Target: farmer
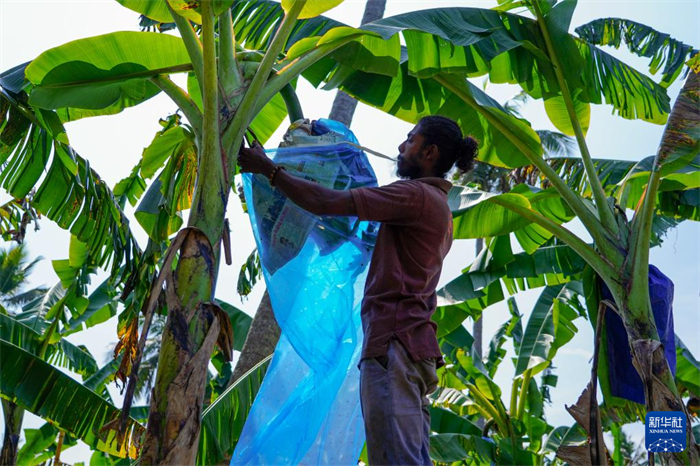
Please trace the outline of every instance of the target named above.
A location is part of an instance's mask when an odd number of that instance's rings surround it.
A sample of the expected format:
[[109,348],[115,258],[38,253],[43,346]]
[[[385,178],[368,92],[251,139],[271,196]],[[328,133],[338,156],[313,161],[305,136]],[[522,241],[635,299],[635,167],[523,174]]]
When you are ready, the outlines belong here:
[[437,325],[430,319],[436,308],[436,289],[444,258],[452,244],[452,216],[446,200],[451,183],[444,178],[455,164],[462,173],[470,170],[477,152],[477,142],[471,137],[463,138],[460,128],[454,121],[442,116],[424,117],[408,134],[408,138],[398,148],[397,174],[402,180],[382,187],[333,190],[289,174],[267,157],[259,145],[242,149],[238,161],[241,171],[266,175],[272,184],[300,207],[316,215],[355,216],[362,220],[377,221],[381,223],[367,278],[361,312],[364,340],[360,366],[360,397],[366,432],[369,465],[432,465],[429,455],[429,434],[430,420],[428,395],[436,390],[438,381],[436,369],[444,364],[436,336]]

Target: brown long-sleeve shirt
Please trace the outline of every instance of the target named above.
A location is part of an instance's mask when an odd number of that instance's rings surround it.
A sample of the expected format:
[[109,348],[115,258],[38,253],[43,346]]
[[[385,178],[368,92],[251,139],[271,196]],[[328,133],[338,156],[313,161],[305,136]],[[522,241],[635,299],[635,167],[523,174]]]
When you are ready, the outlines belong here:
[[437,304],[436,291],[444,259],[452,244],[452,215],[447,203],[447,194],[452,185],[449,181],[434,176],[412,180],[399,181],[380,188],[361,188],[350,190],[359,218],[363,220],[377,221],[381,223],[367,278],[361,312],[364,335],[364,343],[361,359],[386,355],[388,342],[392,336],[396,336],[406,348],[413,361],[437,357],[438,367],[444,364],[436,336],[437,325],[430,320]]

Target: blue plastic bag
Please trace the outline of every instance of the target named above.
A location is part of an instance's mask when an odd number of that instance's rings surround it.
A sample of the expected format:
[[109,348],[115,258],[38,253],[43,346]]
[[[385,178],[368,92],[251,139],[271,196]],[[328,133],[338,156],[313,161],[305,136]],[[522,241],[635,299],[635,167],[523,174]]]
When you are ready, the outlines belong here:
[[[319,217],[300,209],[270,185],[264,176],[247,174],[242,177],[246,201],[272,306],[281,329],[281,337],[261,388],[253,405],[231,460],[231,465],[276,465],[280,464],[355,465],[365,440],[360,407],[358,363],[362,345],[360,310],[367,271],[379,225],[349,217]],[[376,178],[364,152],[348,144],[280,148],[267,152],[276,163],[284,165],[290,173],[318,182],[324,186],[340,189],[377,185]],[[357,142],[351,132],[341,124],[330,120],[320,120],[313,125],[313,136],[334,132],[346,141]]]
[[[608,311],[605,315],[607,338],[607,350],[611,395],[645,405],[644,385],[632,362],[627,333],[622,320],[615,312]],[[671,371],[674,376],[676,372],[676,353],[672,303],[673,305],[674,283],[655,266],[649,265],[649,291],[653,314],[660,340],[664,346],[664,352]],[[612,296],[604,283],[601,288],[603,299],[612,300]]]

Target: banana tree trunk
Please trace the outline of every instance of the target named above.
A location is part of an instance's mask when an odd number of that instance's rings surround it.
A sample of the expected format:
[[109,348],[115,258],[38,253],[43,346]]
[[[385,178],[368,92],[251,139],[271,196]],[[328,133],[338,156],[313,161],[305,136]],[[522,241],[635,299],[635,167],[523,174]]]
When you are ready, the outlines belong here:
[[632,245],[626,260],[624,275],[628,278],[616,300],[626,327],[634,364],[645,386],[646,403],[647,411],[679,411],[685,413],[687,421],[687,448],[683,453],[661,454],[669,464],[700,464],[700,447],[696,445],[690,428],[691,422],[670,370],[654,320],[649,295],[648,277],[649,261],[649,239],[661,172],[663,164],[676,157],[693,157],[697,154],[700,143],[700,75],[691,71],[674,105],[659,148],[645,195],[644,204],[637,213],[632,223],[633,228]]
[[15,404],[3,399],[2,404],[3,413],[5,426],[5,430],[2,449],[0,453],[0,465],[14,466],[17,462],[18,447],[21,428],[24,414],[24,410]]
[[225,211],[230,189],[225,179],[219,124],[219,109],[214,34],[214,18],[211,2],[202,2],[203,98],[203,129],[199,147],[198,173],[186,237],[181,247],[177,268],[166,284],[167,320],[163,334],[155,386],[152,391],[148,423],[141,458],[142,464],[195,464],[199,441],[201,412],[207,379],[208,365],[220,328],[215,304],[211,303],[218,273],[220,242],[223,231]]

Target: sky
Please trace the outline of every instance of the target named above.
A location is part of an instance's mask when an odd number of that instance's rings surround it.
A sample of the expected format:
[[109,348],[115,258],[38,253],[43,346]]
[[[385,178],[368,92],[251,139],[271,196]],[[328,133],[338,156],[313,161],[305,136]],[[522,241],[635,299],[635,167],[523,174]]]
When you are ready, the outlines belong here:
[[[138,31],[138,15],[111,0],[0,0],[0,71],[31,60],[47,49],[77,39],[121,30]],[[81,120],[66,125],[71,144],[111,186],[129,174],[160,127],[157,120],[175,112],[176,106],[162,94],[137,107],[128,109],[118,115]],[[651,261],[675,282],[674,314],[676,332],[696,357],[700,357],[700,225],[686,221],[670,233],[661,247],[651,250]],[[580,0],[574,16],[571,29],[599,17],[623,17],[649,25],[695,47],[700,47],[700,2],[696,0],[645,1],[627,0]],[[593,105],[591,111],[591,123],[586,140],[593,157],[638,160],[656,152],[664,127],[640,121],[624,120],[613,115],[611,107]],[[552,392],[552,404],[545,409],[551,425],[570,425],[573,421],[563,407],[575,402],[589,378],[593,333],[589,322],[579,319],[575,323],[579,329],[574,339],[560,350],[553,363],[560,382]],[[239,268],[255,246],[248,219],[242,212],[237,196],[231,196],[228,211],[232,230],[233,266],[221,265],[216,297],[229,302],[253,316],[264,290],[263,285],[257,285],[249,297],[242,302],[235,291]],[[359,103],[351,128],[362,144],[384,154],[395,155],[412,125]],[[30,231],[26,238],[31,257],[44,257],[32,275],[31,286],[53,285],[57,280],[50,261],[67,258],[69,234],[43,218],[38,232]],[[116,343],[116,323],[115,319],[68,338],[74,343],[86,345],[101,365],[107,361]],[[335,91],[317,90],[301,79],[298,92],[305,115],[311,118],[328,117]],[[474,240],[460,240],[455,242],[445,261],[439,287],[455,278],[474,258]],[[388,0],[385,17],[420,9],[439,7],[494,7],[495,1],[429,1]],[[351,25],[359,25],[365,1],[347,0],[326,15]],[[484,314],[484,342],[488,341],[509,314],[504,304],[489,307]],[[545,114],[541,101],[531,101],[522,112],[535,129],[554,129]],[[370,156],[381,185],[396,180],[393,163]],[[518,294],[516,300],[526,322],[540,291],[536,290]],[[516,86],[489,84],[487,93],[502,103],[519,92]],[[89,449],[81,444],[66,451],[62,456],[63,462],[89,461]],[[605,49],[646,74],[648,60],[633,56],[625,51]],[[512,365],[502,364],[496,379],[508,400],[513,370]],[[133,217],[134,208],[127,207],[127,212],[140,245],[146,244],[146,236]],[[44,424],[41,419],[27,413],[24,427],[36,428]],[[638,440],[643,439],[643,428],[638,424],[625,429]],[[268,147],[277,146],[287,122],[270,139]],[[668,89],[673,103],[683,83],[677,82]],[[111,385],[110,390],[118,407],[122,399],[117,389]],[[568,227],[585,237],[581,226],[573,222]],[[100,284],[103,274],[95,277],[92,284]],[[9,198],[3,191],[0,202]],[[506,360],[513,356],[511,345]]]

